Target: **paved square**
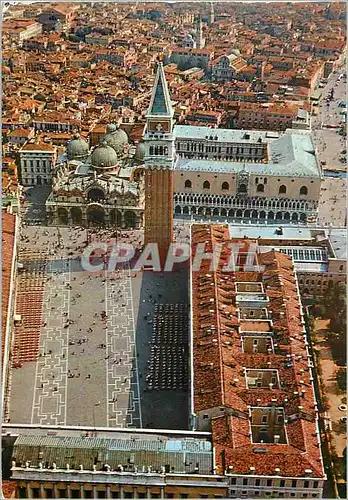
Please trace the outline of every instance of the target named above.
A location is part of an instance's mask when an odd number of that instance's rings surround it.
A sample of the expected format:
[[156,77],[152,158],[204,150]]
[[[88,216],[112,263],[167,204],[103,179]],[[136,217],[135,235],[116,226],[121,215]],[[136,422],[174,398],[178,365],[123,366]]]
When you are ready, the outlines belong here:
[[187,303],[187,274],[180,272],[165,276],[154,273],[133,273],[127,266],[112,272],[86,272],[81,267],[80,257],[87,239],[86,230],[71,228],[49,228],[32,226],[23,229],[19,259],[29,271],[39,264],[34,264],[38,249],[45,247],[49,261],[40,260],[45,281],[42,309],[42,325],[36,325],[39,329],[39,353],[36,361],[30,361],[12,369],[12,387],[9,406],[9,417],[12,423],[29,423],[39,425],[65,425],[127,427],[151,427],[184,429],[188,427],[188,403],[187,392],[170,390],[149,392],[145,380],[149,360],[153,325],[143,318],[155,315],[156,302],[171,304],[177,302],[177,297]]

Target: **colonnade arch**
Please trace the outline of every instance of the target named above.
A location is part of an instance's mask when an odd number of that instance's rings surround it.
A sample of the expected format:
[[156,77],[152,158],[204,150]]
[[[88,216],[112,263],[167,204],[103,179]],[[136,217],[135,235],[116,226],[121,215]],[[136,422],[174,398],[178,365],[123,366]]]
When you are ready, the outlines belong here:
[[191,216],[198,215],[212,217],[218,217],[241,218],[245,219],[302,222],[306,221],[308,215],[314,214],[318,204],[314,201],[306,201],[280,198],[262,198],[258,197],[250,198],[246,198],[238,196],[230,196],[195,193],[175,193],[174,197],[175,211],[175,215],[187,215]]

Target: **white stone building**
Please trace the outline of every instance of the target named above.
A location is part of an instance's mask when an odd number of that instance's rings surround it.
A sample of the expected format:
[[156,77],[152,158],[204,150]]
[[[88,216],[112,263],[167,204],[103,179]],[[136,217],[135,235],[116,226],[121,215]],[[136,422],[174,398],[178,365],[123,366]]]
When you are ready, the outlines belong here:
[[38,144],[29,143],[22,147],[19,153],[21,177],[23,186],[43,185],[47,185],[51,184],[53,171],[57,155],[56,147],[49,144]]

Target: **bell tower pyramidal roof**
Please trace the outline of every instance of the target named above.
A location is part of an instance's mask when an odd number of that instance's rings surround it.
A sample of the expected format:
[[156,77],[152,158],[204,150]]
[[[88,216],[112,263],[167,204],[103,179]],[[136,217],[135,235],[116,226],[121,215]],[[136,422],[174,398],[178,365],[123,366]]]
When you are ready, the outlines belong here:
[[172,118],[174,115],[174,111],[172,106],[168,87],[164,72],[163,63],[160,59],[157,64],[157,71],[153,90],[149,107],[147,113],[146,117],[161,117]]

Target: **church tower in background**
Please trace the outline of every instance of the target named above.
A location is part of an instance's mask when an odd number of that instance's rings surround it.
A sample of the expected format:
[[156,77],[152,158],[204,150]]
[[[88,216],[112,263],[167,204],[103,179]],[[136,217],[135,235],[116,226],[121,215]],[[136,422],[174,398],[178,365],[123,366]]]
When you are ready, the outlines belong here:
[[145,149],[145,226],[144,244],[154,243],[158,244],[162,267],[165,262],[169,247],[173,240],[173,197],[174,185],[173,171],[175,159],[175,153],[173,129],[174,125],[174,112],[171,102],[162,61],[158,61],[155,82],[148,111],[146,117],[147,123],[144,137]]

